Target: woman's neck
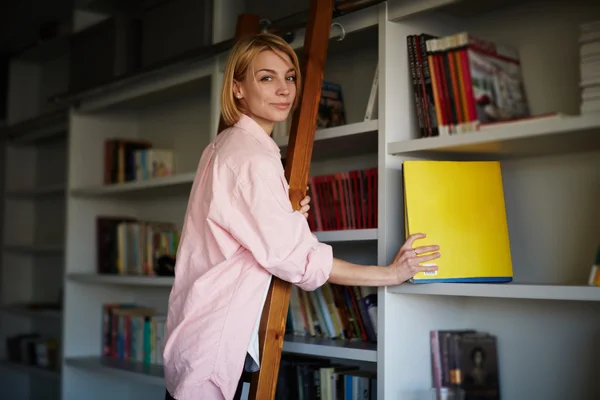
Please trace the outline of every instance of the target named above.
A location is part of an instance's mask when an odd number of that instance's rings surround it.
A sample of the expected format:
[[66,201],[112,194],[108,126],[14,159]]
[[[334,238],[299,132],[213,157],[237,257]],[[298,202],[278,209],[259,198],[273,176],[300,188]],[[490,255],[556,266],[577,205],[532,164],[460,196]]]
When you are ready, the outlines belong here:
[[269,135],[270,136],[274,128],[274,122],[256,116],[249,113],[248,112],[247,116],[251,118],[264,130],[265,134]]

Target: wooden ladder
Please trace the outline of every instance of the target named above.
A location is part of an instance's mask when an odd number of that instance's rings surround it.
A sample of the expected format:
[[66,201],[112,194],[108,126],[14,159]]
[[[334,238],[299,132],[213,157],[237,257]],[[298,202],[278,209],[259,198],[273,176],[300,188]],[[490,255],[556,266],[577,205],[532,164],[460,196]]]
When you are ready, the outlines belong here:
[[[285,175],[290,187],[289,196],[294,209],[299,209],[301,200],[305,197],[312,154],[318,108],[320,99],[332,17],[334,0],[310,0],[309,17],[306,28],[305,42],[301,59],[302,86],[298,93],[302,98],[293,116],[286,159]],[[278,376],[290,296],[291,284],[273,276],[262,313],[259,332],[260,362],[260,370],[252,374],[251,378],[249,400],[270,400],[274,398]],[[237,20],[235,41],[259,31],[259,16],[242,13]],[[225,127],[221,117],[219,131]]]

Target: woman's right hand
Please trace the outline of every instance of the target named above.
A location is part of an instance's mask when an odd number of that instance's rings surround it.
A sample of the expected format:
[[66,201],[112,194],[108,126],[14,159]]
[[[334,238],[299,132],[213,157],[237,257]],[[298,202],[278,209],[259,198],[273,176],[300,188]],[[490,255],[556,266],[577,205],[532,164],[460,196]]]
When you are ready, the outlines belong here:
[[440,257],[439,246],[435,245],[422,246],[418,247],[413,247],[414,240],[425,238],[425,234],[418,233],[409,236],[405,243],[401,247],[391,263],[388,267],[392,269],[397,280],[396,284],[404,283],[415,275],[420,272],[430,272],[438,270],[438,266],[430,264],[424,265],[418,265],[421,263],[433,260]]

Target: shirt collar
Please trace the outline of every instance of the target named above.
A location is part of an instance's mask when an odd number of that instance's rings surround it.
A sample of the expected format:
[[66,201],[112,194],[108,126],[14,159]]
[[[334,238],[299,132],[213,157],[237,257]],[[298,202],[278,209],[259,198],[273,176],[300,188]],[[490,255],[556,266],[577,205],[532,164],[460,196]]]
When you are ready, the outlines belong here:
[[241,116],[237,123],[234,125],[250,133],[254,137],[262,144],[264,145],[270,150],[274,152],[280,153],[280,149],[273,139],[268,135],[260,125],[250,117],[242,112]]

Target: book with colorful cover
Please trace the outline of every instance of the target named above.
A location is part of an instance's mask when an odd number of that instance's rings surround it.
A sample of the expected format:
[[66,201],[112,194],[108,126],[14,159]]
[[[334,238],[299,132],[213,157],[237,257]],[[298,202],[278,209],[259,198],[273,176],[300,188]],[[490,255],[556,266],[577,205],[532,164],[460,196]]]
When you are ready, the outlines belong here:
[[347,124],[346,123],[346,117],[341,85],[337,83],[328,81],[322,81],[322,88],[317,117],[317,129],[329,128]]

